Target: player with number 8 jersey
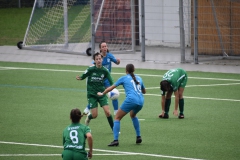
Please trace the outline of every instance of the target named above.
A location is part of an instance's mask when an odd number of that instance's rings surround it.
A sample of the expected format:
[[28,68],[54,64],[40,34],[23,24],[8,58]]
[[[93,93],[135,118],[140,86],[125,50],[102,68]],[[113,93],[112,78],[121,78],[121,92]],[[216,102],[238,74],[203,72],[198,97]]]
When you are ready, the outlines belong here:
[[[63,160],[79,160],[77,159],[86,160],[92,157],[92,137],[90,128],[87,126],[79,123],[82,116],[80,110],[76,108],[77,109],[72,109],[70,113],[70,117],[72,121],[72,124],[71,124],[64,129],[63,134],[63,144],[64,150],[62,154],[62,156]],[[86,140],[87,138],[89,148],[89,152],[87,153],[85,149]]]

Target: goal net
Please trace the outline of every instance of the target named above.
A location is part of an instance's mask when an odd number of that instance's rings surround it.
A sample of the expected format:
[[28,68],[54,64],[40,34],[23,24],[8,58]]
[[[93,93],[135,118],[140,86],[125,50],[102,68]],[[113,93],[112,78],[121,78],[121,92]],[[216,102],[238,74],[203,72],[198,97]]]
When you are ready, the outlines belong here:
[[35,0],[32,12],[23,42],[18,43],[19,48],[34,50],[49,51],[69,53],[81,53],[91,55],[91,48],[94,44],[94,49],[98,50],[98,44],[102,41],[106,41],[110,51],[119,51],[124,52],[133,50],[134,42],[132,38],[133,36],[133,19],[132,12],[133,5],[131,5],[131,0]]
[[25,49],[39,50],[46,51],[51,51],[71,53],[86,53],[86,48],[90,47],[91,35],[91,16],[90,1],[88,0],[35,0],[34,6],[32,12],[24,39],[21,47]]
[[134,15],[135,9],[134,11],[135,5],[133,0],[95,0],[94,7],[94,20],[96,28],[95,29],[96,33],[95,34],[95,42],[100,42],[104,40],[108,43],[108,49],[112,52],[119,52],[134,51],[134,49],[136,41],[139,41],[139,37],[135,38],[134,39],[135,34],[139,34],[139,32],[135,32],[135,21],[139,20],[138,15],[136,19]]

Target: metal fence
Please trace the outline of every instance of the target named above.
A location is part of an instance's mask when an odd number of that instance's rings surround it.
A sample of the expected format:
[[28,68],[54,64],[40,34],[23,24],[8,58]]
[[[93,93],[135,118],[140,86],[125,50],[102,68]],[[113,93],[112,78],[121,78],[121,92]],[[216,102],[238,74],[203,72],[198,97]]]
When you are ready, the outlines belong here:
[[[134,46],[141,50],[142,54],[142,61],[151,60],[154,59],[146,59],[147,48],[152,47],[160,51],[156,54],[162,54],[167,55],[162,52],[164,48],[173,48],[176,53],[168,54],[167,59],[172,59],[172,56],[178,54],[179,59],[177,61],[184,63],[189,61],[197,64],[200,61],[216,59],[238,59],[240,55],[240,2],[237,0],[209,0],[207,1],[199,0],[121,0],[105,0],[103,4],[103,22],[100,26],[101,29],[96,31],[96,38],[99,35],[110,41],[111,38],[121,39],[130,36],[132,41],[127,43],[134,43]],[[123,37],[117,37],[121,35]]]
[[[231,58],[235,59],[240,57],[240,0],[91,0],[94,14],[92,14],[92,25],[94,25],[92,42],[98,43],[102,40],[106,40],[110,44],[116,45],[117,44],[123,44],[130,45],[132,50],[135,51],[141,50],[142,54],[142,61],[147,60],[145,56],[146,51],[146,47],[151,46],[158,47],[160,51],[155,54],[162,54],[162,48],[175,48],[179,55],[179,61],[183,63],[190,61],[197,64],[199,61],[210,60],[216,58],[220,59]],[[127,47],[125,45],[123,49],[124,51]],[[93,28],[91,25],[89,28]],[[114,46],[112,48],[114,51]]]
[[[204,59],[219,58],[239,58],[240,54],[240,0],[207,0],[209,1],[194,0],[193,3],[193,7],[191,23],[192,29],[193,27],[191,34],[192,40],[191,44],[193,44],[191,48],[192,49],[191,53],[194,53],[194,60],[197,64],[198,59],[198,55],[206,55],[210,56]],[[215,57],[209,57],[213,55]]]

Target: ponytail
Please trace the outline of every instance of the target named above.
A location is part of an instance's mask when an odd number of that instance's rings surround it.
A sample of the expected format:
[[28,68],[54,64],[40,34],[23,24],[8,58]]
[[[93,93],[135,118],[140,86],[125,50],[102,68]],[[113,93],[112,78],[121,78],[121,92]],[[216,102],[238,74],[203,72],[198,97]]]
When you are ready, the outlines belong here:
[[134,65],[132,64],[127,64],[126,69],[127,72],[129,73],[136,84],[139,84],[139,82],[137,81],[135,76],[133,72],[135,71]]

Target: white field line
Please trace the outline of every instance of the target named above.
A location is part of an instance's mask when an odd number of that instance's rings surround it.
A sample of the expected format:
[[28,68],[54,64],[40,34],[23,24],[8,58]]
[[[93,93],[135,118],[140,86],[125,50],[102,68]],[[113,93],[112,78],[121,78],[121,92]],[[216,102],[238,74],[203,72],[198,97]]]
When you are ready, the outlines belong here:
[[[184,98],[195,99],[205,100],[209,100],[224,101],[229,101],[240,102],[240,99],[229,99],[215,98],[211,98],[197,97],[192,97],[184,96]],[[159,97],[162,95],[158,94],[145,94],[143,95],[155,96]]]
[[[206,87],[211,86],[218,86],[231,85],[236,85],[240,84],[240,83],[227,83],[225,84],[215,84],[201,85],[186,85],[186,88],[191,87],[203,87],[201,86],[205,87],[206,85]],[[145,88],[148,89],[160,89],[160,87],[148,87],[150,88]],[[122,88],[121,90],[123,90]]]
[[[212,98],[196,97],[192,97],[184,96],[184,98],[198,99],[205,100],[210,100],[225,101],[231,101],[240,102],[240,100],[236,99],[226,99],[216,98]],[[185,87],[196,87],[211,86],[216,86],[231,85],[236,85],[240,84],[240,83],[230,83],[226,84],[218,84],[202,85],[188,85]],[[146,94],[144,95],[155,96],[161,96],[161,94]],[[158,88],[160,87],[148,87],[150,88],[146,88],[146,90],[152,89],[156,89],[156,88],[160,89]],[[125,92],[120,92],[121,94],[125,94]],[[119,89],[119,91],[122,90],[124,89]]]
[[24,157],[22,156],[27,157],[44,157],[57,156],[61,156],[61,154],[0,154],[0,157]]
[[[0,157],[25,157],[23,156],[28,157],[44,157],[57,156],[61,156],[61,154],[0,154]],[[136,154],[92,154],[95,156],[110,156],[125,155],[127,156],[132,155],[138,155]]]
[[[49,69],[33,68],[28,68],[12,67],[6,67],[0,66],[0,69],[18,70],[28,70],[43,71],[47,71],[62,72],[74,72],[81,73],[86,71],[72,70],[65,70]],[[216,78],[212,78],[196,77],[189,77],[187,78],[194,79],[198,79],[211,80],[215,80],[230,81],[236,81],[240,82],[240,79],[226,79]],[[161,77],[164,75],[156,75],[142,74],[138,74],[136,75],[143,76],[157,77]],[[111,74],[121,75],[125,75],[127,73],[117,73],[111,72]]]
[[[132,152],[127,152],[115,151],[107,150],[97,149],[93,149],[94,151],[110,153],[115,153],[113,154],[105,154],[108,155],[116,155],[114,154],[121,155],[138,155],[154,157],[163,157],[172,159],[176,159],[191,160],[203,160],[201,159],[192,158],[182,157],[170,156],[155,154],[138,153]],[[40,144],[34,144],[24,143],[12,142],[0,141],[0,143],[5,144],[23,145],[29,146],[44,147],[59,148],[63,148],[63,146],[46,145]],[[2,156],[18,155],[22,156],[26,154],[0,154],[0,158]],[[43,155],[44,157],[44,154],[28,154],[26,155],[33,156],[39,156]],[[53,156],[60,155],[58,154],[48,154],[46,155]],[[92,154],[95,155],[104,155],[102,154]]]
[[[31,70],[46,71],[50,71],[67,72],[85,72],[83,71],[69,70],[65,70],[47,69],[32,68],[28,68],[10,67],[1,67],[0,65],[0,69],[6,69],[13,70],[17,69],[22,70]],[[188,97],[184,96],[184,98],[201,99],[209,100],[213,100],[230,101],[240,101],[240,100],[231,99],[227,99],[211,98],[193,97]],[[189,77],[187,78],[200,79],[216,80],[229,81],[238,81],[240,82],[240,79],[224,79],[212,78],[194,77]],[[240,84],[240,83],[229,83],[227,84],[219,84],[201,85],[188,85],[185,87],[190,87],[207,86],[212,86],[229,85],[235,85]],[[146,76],[151,76],[160,77],[163,75],[153,75],[143,74],[139,74],[137,75]],[[144,95],[158,96],[162,96],[159,94],[146,94]],[[160,88],[158,87],[150,87],[148,88],[145,89],[151,89]],[[110,73],[113,74],[119,74],[123,75],[126,73]],[[124,89],[119,89],[119,91],[122,91]],[[121,94],[125,94],[124,92],[120,92]]]

